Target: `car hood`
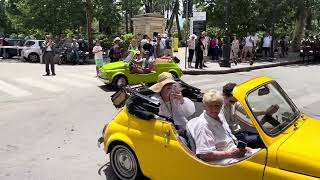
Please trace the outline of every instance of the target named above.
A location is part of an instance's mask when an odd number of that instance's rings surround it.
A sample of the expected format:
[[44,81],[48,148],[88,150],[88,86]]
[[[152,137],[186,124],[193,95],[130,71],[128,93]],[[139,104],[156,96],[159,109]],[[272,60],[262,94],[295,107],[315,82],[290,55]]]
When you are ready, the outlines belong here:
[[279,148],[277,155],[277,159],[279,168],[289,171],[311,176],[316,177],[320,177],[320,121],[309,117],[304,117],[306,118],[303,124],[297,127],[298,128]]
[[127,66],[128,63],[122,61],[118,61],[118,62],[109,63],[102,66],[102,70],[108,70],[121,69]]

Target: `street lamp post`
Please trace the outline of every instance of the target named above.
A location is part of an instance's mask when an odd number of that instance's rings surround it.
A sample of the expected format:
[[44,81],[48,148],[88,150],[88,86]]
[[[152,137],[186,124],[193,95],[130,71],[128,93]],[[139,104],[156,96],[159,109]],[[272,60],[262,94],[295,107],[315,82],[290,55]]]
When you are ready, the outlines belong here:
[[231,49],[230,44],[229,29],[229,22],[230,4],[230,0],[225,0],[225,28],[224,37],[223,54],[223,58],[219,63],[220,67],[231,67],[231,65],[229,61],[230,59],[230,53]]
[[92,7],[91,9],[92,5],[91,0],[82,0],[82,1],[85,5],[86,18],[87,22],[87,31],[88,43],[89,57],[93,57],[92,51],[93,45],[92,27]]

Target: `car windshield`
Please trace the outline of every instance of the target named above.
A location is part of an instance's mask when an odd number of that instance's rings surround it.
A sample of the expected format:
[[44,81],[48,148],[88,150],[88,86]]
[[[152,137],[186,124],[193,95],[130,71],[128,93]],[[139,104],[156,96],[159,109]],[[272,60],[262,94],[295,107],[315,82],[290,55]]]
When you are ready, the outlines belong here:
[[130,62],[132,58],[134,55],[134,53],[133,52],[129,52],[128,56],[122,61],[126,62]]
[[271,81],[259,87],[248,94],[247,98],[247,102],[256,119],[259,123],[263,130],[269,135],[273,136],[279,134],[295,121],[295,120],[300,113],[296,107],[291,101],[286,94],[281,88],[275,81]]

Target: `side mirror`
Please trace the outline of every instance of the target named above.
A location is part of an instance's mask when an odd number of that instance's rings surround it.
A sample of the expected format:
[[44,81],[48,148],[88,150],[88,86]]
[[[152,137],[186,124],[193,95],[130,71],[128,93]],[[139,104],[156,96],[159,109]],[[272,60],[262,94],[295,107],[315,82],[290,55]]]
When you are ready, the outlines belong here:
[[270,93],[270,89],[266,86],[264,86],[264,87],[258,90],[258,96],[262,96],[266,95]]

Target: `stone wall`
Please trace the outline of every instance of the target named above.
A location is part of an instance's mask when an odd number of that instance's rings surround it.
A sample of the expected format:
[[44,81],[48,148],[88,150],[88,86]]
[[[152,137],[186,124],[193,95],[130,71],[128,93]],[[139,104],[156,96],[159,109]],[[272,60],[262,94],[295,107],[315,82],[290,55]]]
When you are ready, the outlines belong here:
[[133,23],[134,35],[141,37],[145,34],[149,36],[151,38],[153,37],[153,33],[156,32],[163,34],[165,30],[165,18],[161,15],[160,15],[149,13],[150,14],[139,15],[132,18]]

